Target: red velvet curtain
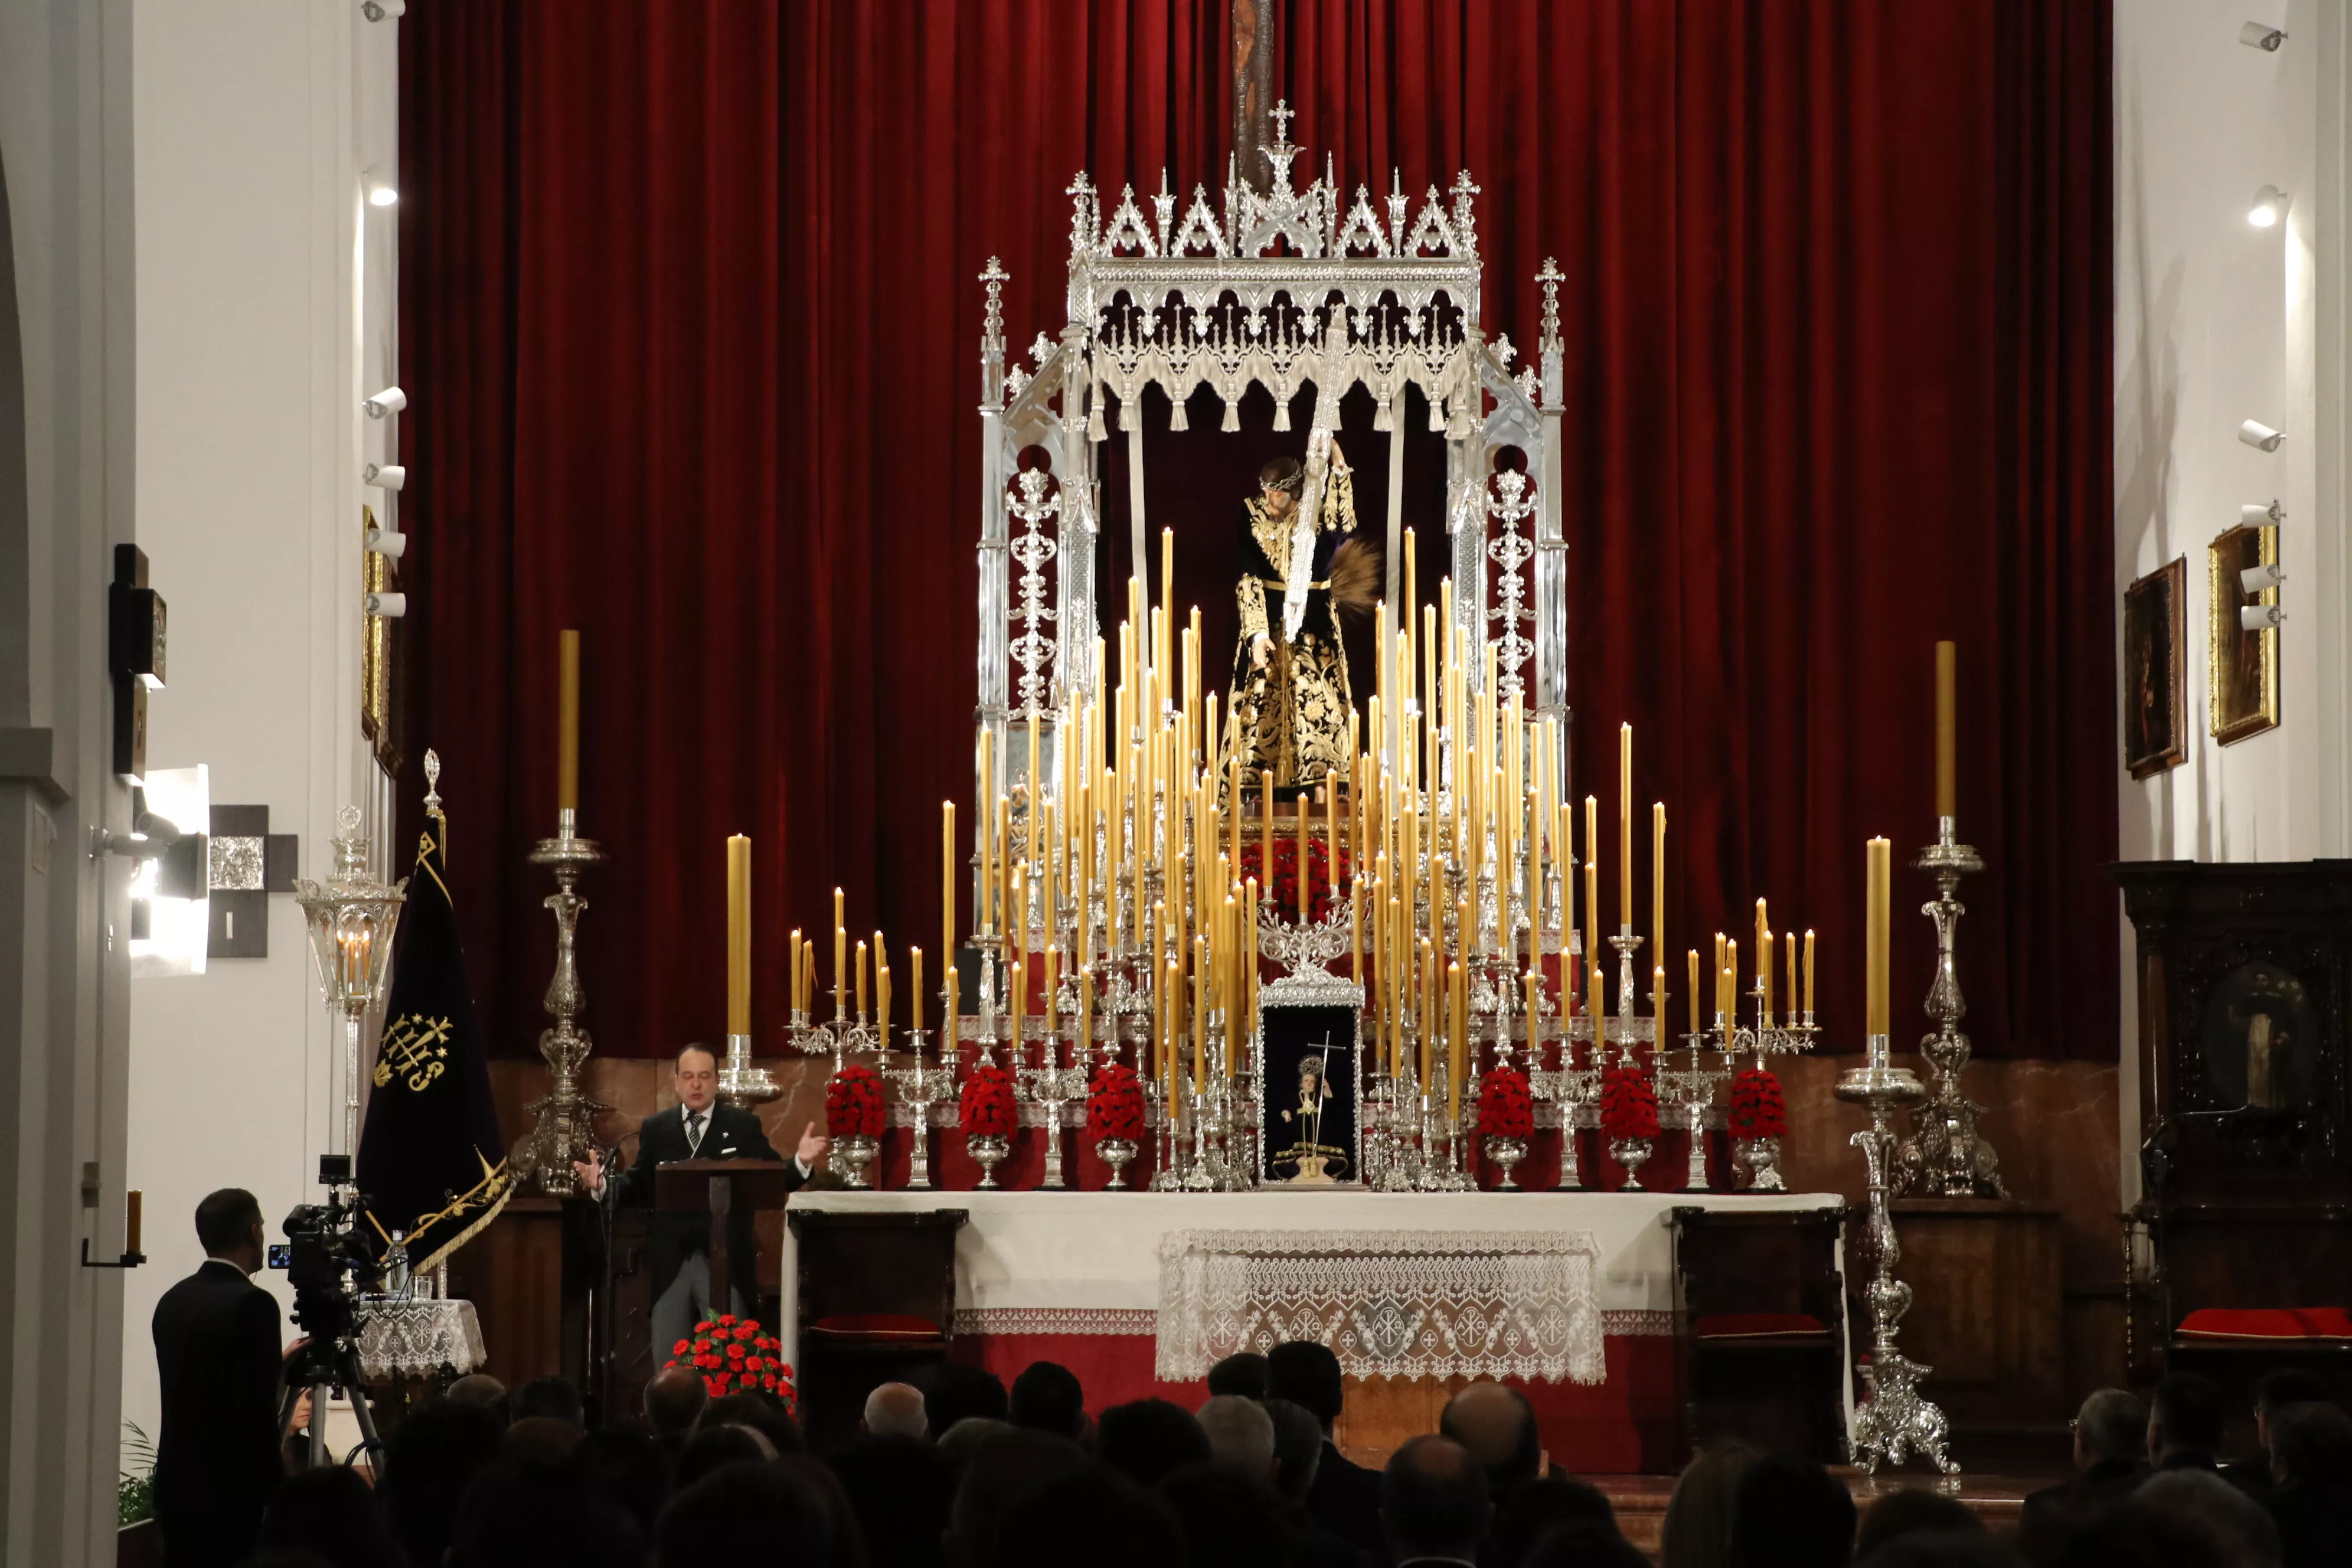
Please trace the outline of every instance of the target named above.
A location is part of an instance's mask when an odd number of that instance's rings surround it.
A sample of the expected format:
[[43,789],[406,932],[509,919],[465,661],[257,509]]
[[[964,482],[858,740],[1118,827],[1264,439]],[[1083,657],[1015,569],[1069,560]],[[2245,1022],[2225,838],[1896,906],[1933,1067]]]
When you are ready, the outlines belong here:
[[[793,5],[419,0],[403,26],[403,334],[415,743],[441,752],[477,987],[505,1048],[529,1050],[552,947],[542,879],[522,856],[552,825],[556,631],[585,636],[582,827],[607,846],[582,931],[600,1050],[653,1055],[722,1029],[723,835],[753,836],[760,971],[781,977],[788,927],[825,925],[837,883],[856,926],[931,947],[938,932],[938,802],[967,799],[974,672],[979,270],[1002,257],[1008,339],[1059,330],[1071,174],[1102,185],[1216,183],[1226,153],[1222,0],[955,0]],[[1863,839],[1882,831],[1905,853],[1932,837],[1931,644],[1961,643],[1961,827],[1991,868],[1966,888],[1965,969],[1980,1051],[2101,1058],[2115,1049],[2115,900],[2098,868],[2115,847],[2110,539],[2108,17],[2105,4],[1455,0],[1286,0],[1276,76],[1312,161],[1382,190],[1393,163],[1414,195],[1466,165],[1477,180],[1488,327],[1531,353],[1540,329],[1539,264],[1557,257],[1569,358],[1566,481],[1579,780],[1611,780],[1617,721],[1637,726],[1636,794],[1673,813],[1669,942],[1752,928],[1752,898],[1770,895],[1776,925],[1818,928],[1832,1043],[1856,1044]],[[1931,942],[1901,872],[1894,955],[1898,1017],[1927,985]],[[1198,500],[1209,547],[1230,539],[1230,496]],[[772,1039],[782,980],[758,987],[756,1029]]]

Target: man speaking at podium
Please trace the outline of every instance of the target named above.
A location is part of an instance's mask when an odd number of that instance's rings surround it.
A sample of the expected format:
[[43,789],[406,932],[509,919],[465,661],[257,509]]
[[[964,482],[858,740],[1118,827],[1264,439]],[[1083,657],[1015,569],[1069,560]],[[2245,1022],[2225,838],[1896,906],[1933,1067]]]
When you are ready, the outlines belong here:
[[[719,1061],[710,1047],[696,1042],[681,1048],[675,1062],[674,1085],[679,1104],[642,1120],[635,1162],[618,1178],[617,1201],[635,1207],[652,1205],[658,1165],[688,1160],[782,1161],[751,1109],[717,1102]],[[698,1211],[656,1211],[653,1218],[652,1342],[656,1363],[667,1358],[669,1347],[688,1336],[702,1316],[729,1312],[749,1317],[756,1284],[756,1240],[751,1212],[739,1209],[730,1215],[728,1241],[729,1306],[710,1302],[709,1215]],[[785,1181],[792,1190],[808,1182],[814,1163],[830,1146],[811,1122],[803,1131]],[[585,1191],[601,1198],[604,1189],[604,1170],[593,1163],[573,1163]]]

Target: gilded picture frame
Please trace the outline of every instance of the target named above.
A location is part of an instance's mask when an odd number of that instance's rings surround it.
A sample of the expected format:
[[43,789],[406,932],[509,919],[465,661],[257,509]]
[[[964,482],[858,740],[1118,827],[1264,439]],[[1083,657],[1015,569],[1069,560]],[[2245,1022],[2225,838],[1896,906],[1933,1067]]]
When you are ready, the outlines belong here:
[[2239,525],[2222,532],[2209,545],[2209,731],[2218,742],[2227,745],[2275,728],[2280,721],[2278,627],[2269,626],[2252,632],[2242,629],[2239,611],[2248,606],[2277,604],[2276,585],[2252,595],[2243,591],[2240,574],[2249,567],[2276,563],[2276,528]]
[[[362,721],[363,734],[371,742],[376,758],[388,773],[397,778],[403,763],[403,730],[400,697],[399,657],[400,624],[398,619],[362,614]],[[362,505],[362,595],[399,592],[396,564],[394,558],[364,549],[365,538],[377,527],[372,508]]]
[[2182,555],[2134,581],[2125,592],[2123,623],[2123,710],[2125,763],[2133,779],[2144,779],[2181,764],[2187,758],[2187,711],[2182,650],[2186,638],[2186,559]]

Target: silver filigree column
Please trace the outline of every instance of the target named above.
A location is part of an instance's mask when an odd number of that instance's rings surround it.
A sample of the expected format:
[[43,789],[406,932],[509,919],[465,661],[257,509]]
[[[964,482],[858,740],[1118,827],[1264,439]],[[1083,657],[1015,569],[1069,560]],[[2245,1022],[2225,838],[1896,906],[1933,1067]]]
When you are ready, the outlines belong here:
[[1913,1110],[1913,1135],[1900,1147],[1895,1176],[1900,1191],[1948,1198],[2000,1198],[2008,1195],[2000,1177],[1997,1153],[1975,1128],[1982,1109],[1967,1097],[1960,1077],[1971,1056],[1970,1041],[1958,1026],[1967,1009],[1956,968],[1956,929],[1965,908],[1955,896],[1962,877],[1982,870],[1982,860],[1972,847],[1957,842],[1955,817],[1938,817],[1938,842],[1922,850],[1912,864],[1934,877],[1938,896],[1921,909],[1936,927],[1938,962],[1924,1009],[1937,1026],[1921,1040],[1921,1053],[1930,1070],[1925,1100]]
[[587,1098],[581,1089],[578,1073],[593,1047],[589,1033],[577,1025],[587,1001],[575,960],[577,918],[589,905],[575,890],[583,873],[604,858],[597,844],[576,834],[576,811],[562,809],[555,837],[540,841],[528,857],[530,863],[550,868],[558,890],[543,901],[557,923],[556,962],[542,1004],[556,1023],[540,1036],[540,1049],[551,1073],[550,1093],[527,1108],[537,1120],[511,1154],[512,1164],[540,1194],[571,1196],[581,1189],[572,1162],[596,1159],[593,1116],[610,1108]]

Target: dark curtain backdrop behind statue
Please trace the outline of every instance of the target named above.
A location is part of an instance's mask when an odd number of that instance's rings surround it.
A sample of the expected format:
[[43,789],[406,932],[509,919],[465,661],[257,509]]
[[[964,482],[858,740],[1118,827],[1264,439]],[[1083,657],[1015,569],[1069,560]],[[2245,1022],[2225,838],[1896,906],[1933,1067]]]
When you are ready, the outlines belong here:
[[[1059,331],[1069,182],[1215,184],[1226,156],[1221,0],[593,6],[418,0],[403,24],[403,369],[416,740],[445,758],[444,795],[466,807],[466,921],[492,1037],[509,1054],[531,1049],[553,941],[527,847],[552,827],[556,631],[585,635],[582,826],[609,848],[581,930],[599,1050],[651,1055],[723,1030],[723,836],[754,837],[759,1049],[776,1048],[788,929],[825,925],[838,882],[854,927],[936,944],[939,801],[968,803],[974,672],[979,270],[1003,257],[1008,340]],[[1971,1034],[1991,1054],[2105,1057],[2115,1048],[2115,900],[2096,870],[2116,842],[2109,551],[2108,19],[2105,5],[1286,0],[1276,75],[1312,161],[1383,190],[1392,162],[1413,194],[1466,166],[1477,179],[1488,328],[1533,349],[1544,257],[1561,265],[1577,788],[1613,788],[1615,724],[1637,725],[1637,795],[1670,802],[1670,945],[1752,929],[1752,898],[1770,894],[1777,925],[1818,928],[1831,1043],[1858,1044],[1862,840],[1884,831],[1903,855],[1932,837],[1929,675],[1936,637],[1962,644],[1961,826],[1993,868],[1964,891]],[[1899,1037],[1928,980],[1930,942],[1910,873],[1899,873],[1894,968]],[[1217,494],[1176,523],[1221,549],[1234,498]]]

